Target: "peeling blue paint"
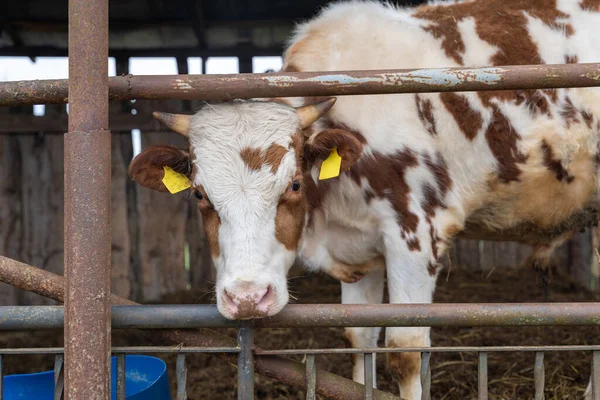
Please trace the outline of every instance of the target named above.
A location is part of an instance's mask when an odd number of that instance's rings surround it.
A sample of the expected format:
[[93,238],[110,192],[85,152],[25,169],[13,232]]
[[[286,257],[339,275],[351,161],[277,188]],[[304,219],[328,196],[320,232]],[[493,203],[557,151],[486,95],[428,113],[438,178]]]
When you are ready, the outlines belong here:
[[271,84],[281,86],[288,86],[299,81],[321,83],[327,85],[337,85],[339,84],[351,86],[369,83],[379,83],[383,85],[400,86],[411,83],[419,83],[439,87],[453,87],[466,82],[478,82],[490,85],[495,85],[503,81],[504,68],[491,68],[464,69],[459,71],[447,69],[424,69],[398,73],[376,73],[372,76],[359,77],[343,74],[335,74],[321,75],[305,79],[301,79],[291,76],[268,76],[264,78]]

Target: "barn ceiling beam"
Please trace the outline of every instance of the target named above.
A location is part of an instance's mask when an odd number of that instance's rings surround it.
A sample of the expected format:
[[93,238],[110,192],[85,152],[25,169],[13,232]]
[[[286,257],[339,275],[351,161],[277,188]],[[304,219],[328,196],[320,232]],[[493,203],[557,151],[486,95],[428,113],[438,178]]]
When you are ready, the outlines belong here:
[[[113,49],[109,50],[109,56],[117,58],[140,57],[199,57],[203,58],[214,57],[269,56],[281,56],[283,49],[282,47],[276,47],[260,48],[252,46],[234,46],[236,47],[216,48],[201,48],[195,47],[173,48],[166,48]],[[0,57],[5,56],[11,56],[16,57],[20,56],[33,57],[67,57],[68,53],[67,49],[48,46],[37,46],[33,47],[0,47]]]
[[190,10],[192,17],[192,27],[198,41],[198,47],[201,49],[205,49],[207,45],[206,44],[206,30],[205,21],[204,10],[203,6],[204,4],[203,0],[195,0],[192,4],[191,10]]

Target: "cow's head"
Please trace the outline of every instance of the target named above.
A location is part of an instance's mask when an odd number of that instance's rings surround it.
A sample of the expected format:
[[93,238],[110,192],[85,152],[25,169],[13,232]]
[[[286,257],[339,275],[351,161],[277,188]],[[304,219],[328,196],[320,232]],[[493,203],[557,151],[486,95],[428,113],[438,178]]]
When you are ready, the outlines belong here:
[[193,116],[155,113],[155,117],[175,131],[187,137],[190,149],[180,149],[169,146],[154,146],[145,150],[134,159],[129,168],[130,176],[141,185],[159,191],[168,191],[162,181],[165,165],[187,176],[202,215],[206,234],[217,271],[216,294],[218,308],[225,317],[234,319],[253,318],[274,315],[288,303],[287,273],[294,261],[305,222],[307,205],[304,179],[311,179],[309,171],[312,166],[322,162],[335,146],[342,157],[342,167],[349,167],[361,154],[361,144],[351,133],[339,129],[317,132],[306,138],[307,128],[334,104],[334,98],[316,104],[296,108],[276,102],[252,101],[239,101],[205,106]]

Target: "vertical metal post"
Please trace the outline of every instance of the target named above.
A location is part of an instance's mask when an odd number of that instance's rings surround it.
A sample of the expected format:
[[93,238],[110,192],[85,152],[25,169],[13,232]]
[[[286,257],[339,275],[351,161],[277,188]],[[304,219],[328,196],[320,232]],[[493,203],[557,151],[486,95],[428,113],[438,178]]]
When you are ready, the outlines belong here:
[[177,395],[177,400],[187,400],[187,376],[186,357],[185,353],[180,353],[177,357],[176,363]]
[[54,400],[62,400],[64,396],[64,358],[62,354],[58,354],[55,356],[54,369],[54,380],[55,384],[54,395]]
[[116,359],[117,357],[117,371],[116,394],[117,400],[126,400],[126,354],[117,354]]
[[240,348],[240,352],[238,355],[238,400],[249,400],[254,399],[254,371],[253,348],[254,344],[253,337],[254,333],[252,328],[249,326],[241,326],[238,330],[238,345]]
[[364,377],[364,400],[373,400],[373,382],[374,378],[373,373],[373,353],[363,353]]
[[422,390],[421,399],[424,400],[430,400],[431,376],[430,362],[431,354],[430,352],[423,352],[421,355],[421,364],[420,377]]
[[592,400],[600,400],[600,351],[593,351],[592,369]]
[[486,352],[479,352],[478,375],[478,400],[488,400],[488,360]]
[[544,364],[544,352],[536,352],[535,355],[534,376],[535,392],[535,400],[544,400],[545,371]]
[[315,356],[312,354],[308,354],[306,361],[306,400],[316,400],[316,377]]
[[65,396],[67,400],[104,400],[110,398],[111,333],[110,302],[111,231],[110,220],[111,137],[108,128],[108,0],[69,0],[69,132],[65,136],[64,149],[64,188],[65,198],[64,217],[65,233],[64,237],[66,286],[65,291]]

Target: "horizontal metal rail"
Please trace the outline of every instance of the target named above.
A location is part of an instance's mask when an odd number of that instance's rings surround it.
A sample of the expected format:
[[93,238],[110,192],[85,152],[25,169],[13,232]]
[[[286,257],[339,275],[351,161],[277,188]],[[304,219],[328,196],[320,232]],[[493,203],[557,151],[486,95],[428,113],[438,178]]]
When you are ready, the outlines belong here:
[[[600,86],[600,63],[570,64],[506,66],[471,68],[436,68],[401,70],[294,72],[255,74],[211,75],[136,76],[130,75],[109,78],[109,100],[116,101],[137,99],[230,100],[238,98],[316,96],[328,96],[432,92],[505,90]],[[68,102],[68,79],[6,82],[0,83],[0,106],[14,106],[38,104],[64,103]]]
[[[541,346],[451,346],[429,347],[391,347],[369,348],[327,348],[311,349],[307,348],[291,349],[275,349],[267,350],[261,349],[253,352],[257,355],[327,355],[334,354],[395,353],[420,352],[437,353],[472,353],[487,352],[491,353],[512,352],[527,352],[531,353],[546,352],[589,352],[600,351],[600,345],[543,345]],[[227,353],[236,354],[240,352],[241,347],[212,347],[190,346],[114,346],[111,350],[113,354],[125,354],[182,353],[188,354],[203,353]],[[63,347],[35,347],[31,348],[0,348],[0,356],[17,355],[61,354],[65,351]]]
[[[274,317],[252,320],[249,325],[258,328],[293,327],[417,326],[555,326],[600,325],[600,303],[554,303],[466,304],[457,303],[453,304],[411,304],[353,305],[330,304],[290,305]],[[114,328],[169,329],[220,327],[239,327],[242,322],[229,320],[221,316],[216,307],[211,305],[124,305],[112,307],[112,323]],[[0,308],[0,330],[59,329],[63,327],[63,306],[5,306]]]
[[[303,355],[305,359],[306,399],[316,399],[315,389],[317,374],[315,367],[315,356],[319,354],[358,354],[363,357],[365,376],[365,381],[363,399],[370,399],[378,398],[397,399],[393,396],[373,390],[374,377],[372,365],[374,353],[422,351],[420,377],[423,390],[421,399],[431,400],[431,354],[443,352],[476,352],[478,359],[478,399],[488,399],[488,357],[489,353],[523,351],[534,352],[533,380],[536,400],[543,400],[545,387],[544,352],[563,351],[592,351],[592,387],[594,400],[598,398],[598,380],[594,371],[598,370],[600,363],[600,346],[580,346],[567,345],[563,346],[518,346],[438,347],[333,349],[300,349],[259,351],[261,355],[288,354]],[[219,350],[215,348],[175,346],[129,346],[127,347],[112,347],[111,353],[117,357],[117,400],[125,400],[125,384],[126,354],[147,353],[177,353],[176,372],[176,399],[187,399],[187,377],[186,354],[195,353],[205,353],[209,350]],[[0,383],[2,379],[2,356],[10,355],[55,354],[55,365],[54,369],[56,386],[54,394],[54,399],[61,400],[63,392],[62,367],[64,347],[46,348],[0,349]],[[252,387],[253,374],[250,370],[245,379],[240,379],[239,384],[251,385],[245,390],[238,389],[238,398],[254,398],[254,391]],[[245,346],[221,350],[234,352],[241,355],[252,346]]]

